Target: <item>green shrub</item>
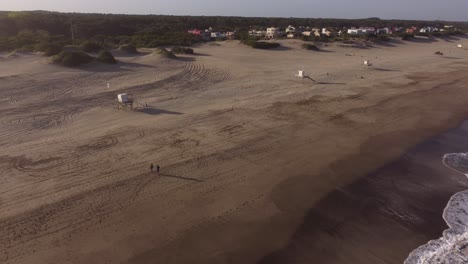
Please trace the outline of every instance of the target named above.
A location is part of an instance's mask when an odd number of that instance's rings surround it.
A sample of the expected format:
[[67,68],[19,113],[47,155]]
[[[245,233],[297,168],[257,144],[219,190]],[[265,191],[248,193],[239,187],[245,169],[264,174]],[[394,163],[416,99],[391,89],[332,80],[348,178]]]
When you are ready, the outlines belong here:
[[319,51],[319,49],[316,45],[308,44],[304,43],[303,45],[302,43],[302,48],[308,50]]
[[98,43],[90,41],[86,41],[82,43],[81,42],[80,48],[82,51],[87,52],[97,52],[103,49],[102,45],[101,45]]
[[96,59],[101,62],[109,64],[113,64],[117,63],[116,59],[114,57],[111,52],[105,50],[101,50],[97,56]]
[[125,44],[127,45],[121,45],[119,48],[120,51],[123,51],[130,54],[137,54],[138,52],[135,46],[130,44]]
[[85,53],[80,51],[62,51],[54,57],[53,62],[64,66],[71,67],[75,67],[79,66],[83,64],[89,63],[93,61],[93,57],[92,57]]
[[161,55],[162,57],[167,58],[173,59],[177,58],[174,54],[173,52],[169,51],[164,48],[157,48],[156,53],[157,54]]
[[17,50],[16,49],[10,52],[5,56],[8,58],[13,58],[19,56],[17,54]]
[[251,45],[253,46],[251,47],[258,49],[272,49],[277,48],[281,45],[279,43],[273,42],[269,42],[257,41]]
[[64,48],[59,45],[55,44],[50,44],[44,52],[44,56],[46,56],[48,57],[56,55],[60,53],[63,49]]
[[429,33],[423,32],[418,32],[414,34],[417,36],[429,37]]
[[175,46],[177,47],[173,47],[171,51],[176,54],[193,54],[194,52],[194,50],[190,48],[181,47],[179,46]]
[[414,34],[406,33],[405,32],[402,36],[402,40],[411,40],[409,39],[414,38]]
[[47,42],[42,42],[35,45],[35,51],[45,52],[44,53],[44,55],[49,57],[55,55],[59,53],[63,50],[63,47],[58,44]]
[[390,41],[390,37],[389,37],[386,35],[379,35],[378,38],[380,41]]

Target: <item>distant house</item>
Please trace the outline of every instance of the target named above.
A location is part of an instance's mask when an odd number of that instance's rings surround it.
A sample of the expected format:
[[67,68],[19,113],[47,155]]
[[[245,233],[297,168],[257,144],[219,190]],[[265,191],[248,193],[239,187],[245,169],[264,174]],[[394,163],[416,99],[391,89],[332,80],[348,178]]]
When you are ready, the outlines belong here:
[[298,34],[301,34],[302,32],[306,30],[307,29],[303,26],[300,26],[296,28],[296,32],[294,33]]
[[286,28],[285,32],[286,34],[290,33],[294,33],[296,32],[296,28],[290,25]]
[[390,28],[386,27],[387,28],[383,28],[377,29],[376,33],[380,35],[387,35],[392,34],[392,30]]
[[375,34],[376,30],[374,27],[365,27],[361,28],[364,34]]
[[329,37],[330,35],[331,37],[332,32],[326,28],[322,28],[321,33],[321,34]]
[[287,36],[287,38],[295,38],[296,36],[296,34],[292,33],[288,33]]
[[204,30],[204,31],[197,29],[193,29],[188,31],[189,34],[193,34],[199,36],[205,41],[209,41],[211,38],[211,32],[208,30]]
[[226,37],[223,33],[219,32],[211,32],[211,38],[222,39],[226,38]]
[[225,32],[225,34],[224,34],[226,38],[230,39],[234,39],[236,34],[236,32]]
[[311,36],[316,37],[320,37],[320,33],[317,29],[316,31],[312,30],[305,30],[307,31],[303,31],[302,34],[303,36],[307,36],[309,37]]
[[266,34],[265,37],[270,39],[273,38],[281,37],[283,34],[283,33],[279,28],[273,27],[269,27],[271,28],[267,28]]
[[201,35],[201,32],[203,31],[196,29],[192,29],[194,30],[188,30],[188,33],[191,34],[197,35]]
[[193,34],[201,37],[203,40],[208,41],[211,39],[211,32],[209,30],[205,30],[194,29],[186,31],[190,34]]
[[374,34],[376,33],[376,29],[373,27],[364,27],[356,28],[352,27],[352,28],[347,30],[347,33],[353,35],[357,35],[368,34],[366,35]]
[[208,41],[211,40],[211,32],[207,30],[206,30],[202,32],[201,31],[200,35],[204,41]]
[[264,37],[266,35],[266,31],[262,30],[250,30],[249,33],[250,36],[260,37]]
[[363,34],[363,31],[361,29],[351,28],[352,29],[348,29],[347,32],[348,34],[352,35],[356,35]]
[[430,33],[439,31],[439,28],[432,26],[428,26],[421,28],[419,31],[419,32],[424,33]]
[[415,30],[416,29],[410,28],[408,28],[404,31],[408,34],[414,34]]

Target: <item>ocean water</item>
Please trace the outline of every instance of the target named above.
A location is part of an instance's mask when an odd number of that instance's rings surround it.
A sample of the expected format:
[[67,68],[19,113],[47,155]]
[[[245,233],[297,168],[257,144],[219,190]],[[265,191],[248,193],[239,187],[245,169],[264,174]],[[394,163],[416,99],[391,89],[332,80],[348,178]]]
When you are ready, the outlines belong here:
[[[450,229],[445,230],[442,237],[436,240],[433,240],[413,251],[404,262],[406,264],[457,264],[468,263],[468,190],[453,195],[447,205],[443,213],[443,217]],[[449,169],[468,176],[468,153],[452,153],[444,155],[442,159],[443,164]]]

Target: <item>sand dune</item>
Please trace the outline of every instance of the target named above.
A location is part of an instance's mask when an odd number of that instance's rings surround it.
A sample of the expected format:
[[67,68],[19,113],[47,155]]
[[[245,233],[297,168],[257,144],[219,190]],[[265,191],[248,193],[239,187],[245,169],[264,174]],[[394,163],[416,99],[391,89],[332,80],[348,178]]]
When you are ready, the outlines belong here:
[[[0,262],[6,263],[254,263],[274,251],[285,247],[306,214],[321,198],[395,159],[413,145],[456,125],[467,116],[466,99],[468,95],[466,71],[468,52],[457,48],[455,43],[441,40],[433,43],[408,42],[364,48],[344,47],[332,44],[320,48],[328,52],[307,51],[300,48],[301,41],[283,40],[281,50],[255,50],[233,41],[195,47],[196,55],[170,60],[157,57],[147,50],[133,56],[116,53],[119,64],[112,66],[92,64],[79,69],[61,68],[34,54],[24,54],[0,61],[0,180]],[[129,92],[144,106],[137,111],[118,111],[113,104],[116,93]],[[160,178],[148,173],[151,162],[162,165]],[[317,82],[293,77],[299,68],[304,70]],[[372,60],[373,68],[362,65],[363,59]],[[433,55],[436,50],[444,51],[445,56]]]

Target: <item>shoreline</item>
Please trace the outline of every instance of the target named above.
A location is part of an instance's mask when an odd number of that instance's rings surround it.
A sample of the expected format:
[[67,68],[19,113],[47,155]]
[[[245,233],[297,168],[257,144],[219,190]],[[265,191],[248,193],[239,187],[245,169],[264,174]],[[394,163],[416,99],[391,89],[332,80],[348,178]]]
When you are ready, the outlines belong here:
[[330,193],[309,211],[303,223],[295,232],[287,246],[260,259],[259,264],[294,263],[305,263],[309,260],[335,264],[342,263],[403,263],[410,253],[421,247],[423,251],[435,239],[437,243],[443,232],[447,237],[448,227],[445,219],[445,211],[454,197],[468,190],[468,181],[465,176],[450,170],[442,165],[442,156],[447,153],[466,152],[465,146],[468,141],[468,121],[464,121],[461,125],[442,134],[418,144],[398,159],[351,184]]

